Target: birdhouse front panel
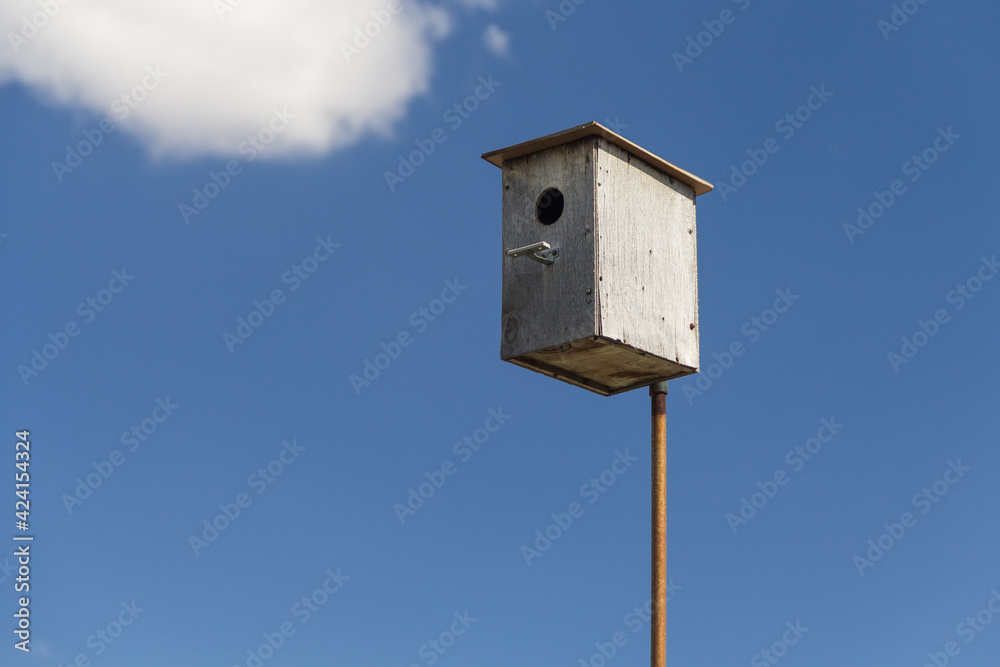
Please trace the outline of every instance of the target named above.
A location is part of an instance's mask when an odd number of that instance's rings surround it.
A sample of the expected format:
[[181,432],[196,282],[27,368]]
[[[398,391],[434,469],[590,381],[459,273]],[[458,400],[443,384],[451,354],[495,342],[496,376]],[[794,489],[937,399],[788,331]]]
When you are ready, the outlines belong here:
[[503,248],[515,249],[546,242],[554,252],[550,264],[541,263],[530,253],[517,257],[503,256],[503,330],[500,357],[508,359],[595,335],[597,324],[594,231],[595,201],[595,149],[593,140],[583,139],[507,161],[503,166]]
[[592,123],[482,156],[503,170],[503,280],[501,358],[603,395],[612,395],[698,371],[697,271],[695,197],[711,190],[711,185],[645,151],[598,124]]

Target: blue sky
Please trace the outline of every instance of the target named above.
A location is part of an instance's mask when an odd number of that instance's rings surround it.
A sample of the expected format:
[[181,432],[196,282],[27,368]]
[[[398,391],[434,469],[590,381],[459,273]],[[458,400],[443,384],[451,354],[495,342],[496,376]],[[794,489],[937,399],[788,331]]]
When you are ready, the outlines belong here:
[[[135,666],[268,665],[640,665],[648,660],[649,628],[640,609],[649,598],[649,400],[644,389],[607,399],[500,361],[500,172],[479,154],[596,119],[717,187],[698,201],[701,374],[669,383],[669,663],[675,665],[987,665],[1000,653],[1000,547],[996,517],[999,279],[995,188],[997,7],[986,3],[903,3],[896,15],[892,3],[561,3],[552,1],[411,5],[350,64],[340,50],[273,65],[241,60],[203,72],[164,50],[166,78],[156,79],[154,51],[109,29],[100,39],[68,34],[71,3],[17,53],[7,37],[0,63],[4,209],[0,222],[4,319],[0,389],[7,442],[3,496],[12,508],[15,430],[31,432],[31,654],[16,651],[9,633],[2,664]],[[358,19],[334,12],[313,23],[307,1],[268,10],[247,0],[224,18],[234,53],[242,54],[240,12],[286,12],[285,21],[349,38]],[[524,553],[575,502],[578,516],[537,558]],[[15,611],[13,540],[0,557],[4,614]],[[52,167],[74,146],[101,141],[68,172]],[[412,515],[398,510],[423,483],[441,485]],[[383,350],[395,357],[368,384],[352,383]],[[0,25],[15,32],[37,5],[22,2]],[[399,171],[401,157],[432,144],[435,150],[411,171]],[[592,485],[617,460],[630,463],[611,485]],[[311,59],[336,59],[332,81]],[[783,314],[768,312],[783,293],[791,304]],[[479,89],[474,111],[454,111]]]

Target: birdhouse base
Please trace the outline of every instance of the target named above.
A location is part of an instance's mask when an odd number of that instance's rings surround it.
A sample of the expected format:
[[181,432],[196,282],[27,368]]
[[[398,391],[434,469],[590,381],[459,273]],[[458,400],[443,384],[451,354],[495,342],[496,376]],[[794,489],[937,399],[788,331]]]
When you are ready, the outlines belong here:
[[616,340],[600,336],[594,336],[504,359],[512,363],[589,390],[604,396],[608,396],[696,373],[698,369],[650,354]]

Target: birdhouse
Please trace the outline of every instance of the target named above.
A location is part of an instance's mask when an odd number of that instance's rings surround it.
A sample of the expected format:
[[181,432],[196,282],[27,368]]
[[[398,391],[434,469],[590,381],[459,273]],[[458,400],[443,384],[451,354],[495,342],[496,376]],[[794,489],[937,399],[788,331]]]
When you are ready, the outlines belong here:
[[696,197],[711,191],[712,185],[643,149],[597,123],[591,123],[485,154],[481,157],[502,169],[502,359],[603,395],[611,395],[698,372],[699,360],[696,230]]

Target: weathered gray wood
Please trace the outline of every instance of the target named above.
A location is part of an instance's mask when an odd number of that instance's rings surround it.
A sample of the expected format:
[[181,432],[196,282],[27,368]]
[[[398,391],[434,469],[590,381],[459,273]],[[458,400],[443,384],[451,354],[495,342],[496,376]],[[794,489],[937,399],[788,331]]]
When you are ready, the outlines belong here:
[[691,186],[697,196],[711,191],[713,187],[710,183],[672,164],[626,139],[597,122],[592,121],[585,124],[508,147],[483,154],[482,158],[499,167],[506,161],[529,154],[538,153],[548,148],[568,143],[586,136],[600,136],[621,147],[627,152],[638,157],[659,170]]
[[[607,396],[697,372],[699,361],[695,197],[711,189],[711,185],[665,162],[594,123],[483,156],[501,162],[503,173],[503,250],[545,242],[560,252],[552,265],[543,265],[527,256],[503,258],[502,359]],[[564,209],[558,221],[545,226],[535,214],[540,195],[551,187],[563,193]]]
[[602,139],[598,157],[597,215],[598,245],[598,267],[600,290],[600,335],[629,345],[696,371],[699,363],[695,197],[692,189],[612,144]]
[[[528,352],[591,336],[596,333],[594,225],[595,140],[591,138],[552,148],[543,152],[510,160],[503,166],[503,245],[504,251],[544,240],[559,252],[553,265],[545,266],[524,257],[503,257],[503,328],[501,356],[506,359]],[[539,196],[549,188],[558,188],[564,195],[564,210],[556,224],[544,225],[536,219],[535,209]]]

